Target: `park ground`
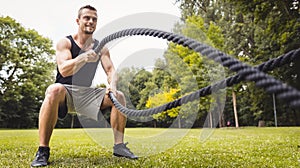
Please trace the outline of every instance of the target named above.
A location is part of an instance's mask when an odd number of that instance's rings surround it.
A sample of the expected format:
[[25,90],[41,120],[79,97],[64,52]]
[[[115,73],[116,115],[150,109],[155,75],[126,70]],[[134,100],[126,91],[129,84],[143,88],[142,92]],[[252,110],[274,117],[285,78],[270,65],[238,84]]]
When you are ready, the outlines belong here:
[[[137,160],[130,160],[112,156],[112,139],[110,129],[54,129],[51,145],[50,167],[124,167],[158,167],[220,167],[273,167],[286,167],[293,168],[300,167],[300,127],[279,127],[275,128],[267,127],[262,128],[252,127],[243,127],[241,128],[201,129],[171,129],[137,128],[126,128],[126,134],[125,141],[128,140],[130,149],[141,157]],[[31,162],[34,157],[38,143],[38,129],[22,130],[9,130],[5,129],[0,131],[0,167],[17,167],[15,168],[30,167]]]

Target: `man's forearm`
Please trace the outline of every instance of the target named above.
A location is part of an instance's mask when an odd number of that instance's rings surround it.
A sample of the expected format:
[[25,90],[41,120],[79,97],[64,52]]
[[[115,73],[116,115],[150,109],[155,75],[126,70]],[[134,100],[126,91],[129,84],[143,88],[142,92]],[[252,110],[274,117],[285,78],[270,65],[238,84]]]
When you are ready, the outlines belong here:
[[117,73],[116,75],[115,71],[110,71],[112,72],[108,72],[107,77],[108,84],[110,85],[110,89],[113,89],[111,90],[116,91],[117,79]]
[[87,62],[86,57],[83,56],[85,55],[80,55],[74,59],[68,60],[64,62],[59,70],[61,74],[65,77],[73,75],[77,72],[79,71],[79,69],[83,67],[86,63]]

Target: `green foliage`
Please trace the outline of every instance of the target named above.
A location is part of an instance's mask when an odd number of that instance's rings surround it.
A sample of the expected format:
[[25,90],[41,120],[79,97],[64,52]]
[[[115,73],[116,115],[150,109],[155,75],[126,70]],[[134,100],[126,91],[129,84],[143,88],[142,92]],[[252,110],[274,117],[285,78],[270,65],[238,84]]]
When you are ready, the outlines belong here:
[[[149,108],[153,108],[167,103],[173,101],[179,97],[176,96],[180,90],[176,89],[171,89],[167,92],[159,93],[154,95],[154,96],[148,98],[147,102],[146,103],[146,107]],[[153,115],[153,118],[157,120],[163,120],[168,116],[172,118],[176,118],[179,113],[179,112],[178,108],[174,108],[169,110],[168,110],[164,112]]]
[[125,97],[126,97],[127,105],[128,108],[133,108],[142,109],[142,108],[145,103],[146,102],[142,101],[145,95],[142,93],[145,88],[147,88],[148,84],[148,83],[152,77],[152,74],[144,69],[138,69],[133,67],[131,68],[125,68],[121,69],[118,73],[119,79],[117,88],[124,93]]
[[[164,56],[166,59],[168,69],[172,72],[176,72],[176,80],[178,84],[177,88],[181,90],[182,96],[190,93],[210,85],[215,82],[220,80],[220,79],[224,78],[223,72],[223,68],[217,64],[212,61],[189,49],[180,45],[170,43],[167,51]],[[212,46],[217,48],[222,49],[224,42],[224,38],[220,28],[212,22],[206,24],[201,16],[191,15],[193,16],[188,16],[183,24],[177,24],[174,30],[177,33],[198,40],[198,41]],[[189,118],[193,113],[198,112],[198,117],[203,117],[209,110],[211,105],[212,99],[210,95],[205,97],[201,97],[200,101],[192,102],[193,105],[187,105],[183,108],[181,108],[182,115],[181,117],[185,118]]]
[[53,72],[54,68],[53,58],[54,52],[52,48],[52,42],[48,39],[41,36],[35,31],[30,29],[26,29],[23,27],[13,19],[9,17],[0,17],[0,89],[0,119],[5,122],[1,122],[0,127],[26,128],[35,126],[38,112],[39,112],[39,108],[43,99],[45,90],[48,85],[53,82],[54,76]]
[[[282,0],[274,1],[270,0],[266,1],[259,0],[255,1],[229,0],[223,0],[219,1],[213,0],[176,0],[180,5],[182,12],[182,17],[186,19],[197,16],[204,18],[198,23],[203,23],[207,26],[211,23],[220,29],[221,33],[225,40],[222,46],[215,46],[225,52],[251,65],[257,65],[268,60],[279,56],[289,51],[300,47],[300,24],[299,20],[300,16],[300,4],[299,0]],[[274,121],[272,95],[268,94],[264,91],[256,87],[254,83],[244,83],[233,86],[232,91],[237,92],[237,96],[238,110],[242,125],[256,125],[259,119],[270,121]],[[291,64],[282,67],[269,73],[272,76],[297,88],[300,88],[299,79],[299,59]],[[299,114],[299,110],[288,107],[281,102],[277,104],[277,111],[283,125],[292,125],[300,123],[297,117]],[[229,119],[232,107],[225,107],[225,113]],[[232,102],[226,102],[227,106],[232,106]],[[218,44],[218,40],[214,40],[214,44]],[[232,101],[229,95],[227,100]]]
[[[200,54],[179,45],[170,42],[168,49],[164,55],[164,59],[157,59],[155,63],[155,68],[150,72],[133,68],[129,69],[127,68],[120,71],[118,76],[120,77],[118,89],[124,92],[127,98],[127,102],[131,103],[126,107],[139,109],[152,108],[170,102],[180,97],[207,86],[212,83],[218,81],[220,77],[224,78],[222,72],[222,68],[215,63],[200,56]],[[224,38],[221,32],[221,29],[212,22],[207,25],[204,21],[202,17],[196,16],[187,17],[185,24],[179,24],[173,29],[178,33],[190,37],[219,48],[222,48],[224,42]],[[155,115],[154,119],[165,123],[172,122],[172,118],[176,118],[179,114],[181,119],[185,119],[186,125],[192,125],[194,115],[200,109],[199,117],[206,114],[212,101],[210,96],[201,98],[202,104],[198,105],[199,101],[193,102],[189,104]],[[176,93],[173,92],[177,89]]]

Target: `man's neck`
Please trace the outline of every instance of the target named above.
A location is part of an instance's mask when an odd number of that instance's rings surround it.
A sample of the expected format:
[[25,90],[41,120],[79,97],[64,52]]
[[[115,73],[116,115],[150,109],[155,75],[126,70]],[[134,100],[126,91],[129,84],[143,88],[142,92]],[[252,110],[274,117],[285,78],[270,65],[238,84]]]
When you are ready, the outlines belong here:
[[90,46],[93,41],[92,34],[91,34],[78,33],[74,35],[74,40],[77,42],[81,49],[82,48],[87,48],[85,47]]

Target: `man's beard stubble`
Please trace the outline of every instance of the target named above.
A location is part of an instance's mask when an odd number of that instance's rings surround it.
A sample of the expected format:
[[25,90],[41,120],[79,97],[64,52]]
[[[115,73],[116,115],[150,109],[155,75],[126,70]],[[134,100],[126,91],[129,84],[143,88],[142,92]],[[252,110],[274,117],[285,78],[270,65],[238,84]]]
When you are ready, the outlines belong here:
[[94,31],[89,31],[85,30],[84,33],[89,35],[94,33]]

